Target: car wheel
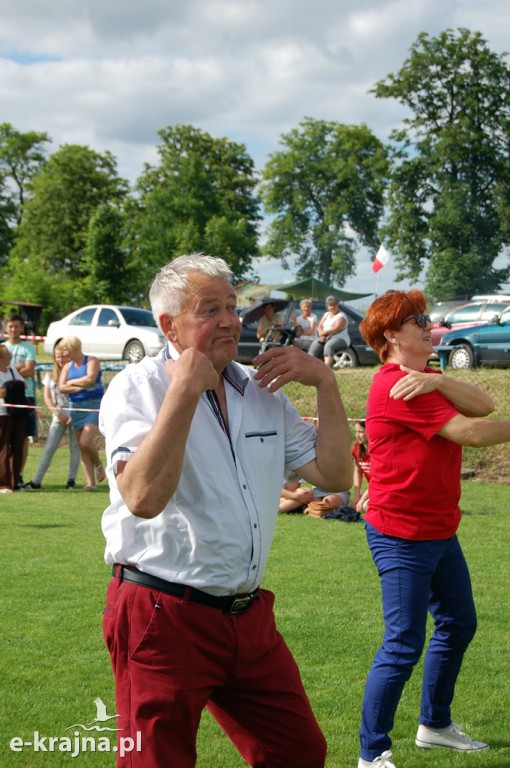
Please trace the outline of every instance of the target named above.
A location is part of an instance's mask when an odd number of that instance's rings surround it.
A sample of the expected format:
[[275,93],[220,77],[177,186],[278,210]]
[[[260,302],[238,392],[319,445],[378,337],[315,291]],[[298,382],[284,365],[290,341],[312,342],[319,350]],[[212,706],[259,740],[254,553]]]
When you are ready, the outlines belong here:
[[467,346],[463,346],[451,351],[449,358],[449,365],[454,369],[468,369],[474,367],[474,353],[471,347]]
[[126,346],[123,354],[123,358],[128,359],[132,363],[136,363],[140,362],[145,355],[145,351],[143,345],[140,341],[136,340],[131,340]]
[[334,362],[333,367],[334,369],[349,368],[359,367],[359,360],[356,353],[353,348],[349,348],[334,354]]

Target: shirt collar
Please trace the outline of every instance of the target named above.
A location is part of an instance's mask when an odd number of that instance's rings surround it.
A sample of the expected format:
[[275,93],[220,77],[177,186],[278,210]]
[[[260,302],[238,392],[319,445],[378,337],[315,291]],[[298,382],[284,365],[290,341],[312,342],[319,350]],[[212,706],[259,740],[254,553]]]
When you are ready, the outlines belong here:
[[[233,361],[225,367],[223,374],[224,380],[230,384],[238,393],[244,396],[244,392],[249,380],[249,377],[240,365]],[[165,359],[170,359],[177,360],[181,355],[171,342],[167,340],[167,345],[164,350],[164,355]]]

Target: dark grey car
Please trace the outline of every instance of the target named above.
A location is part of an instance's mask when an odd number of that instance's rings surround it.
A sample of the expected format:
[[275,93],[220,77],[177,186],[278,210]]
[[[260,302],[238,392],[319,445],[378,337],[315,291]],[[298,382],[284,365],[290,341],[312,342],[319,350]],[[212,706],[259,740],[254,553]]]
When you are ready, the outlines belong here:
[[[340,304],[341,311],[348,317],[348,327],[351,344],[349,348],[336,354],[334,368],[355,367],[362,365],[376,365],[380,363],[376,354],[365,343],[359,330],[359,325],[364,316],[359,310],[346,304]],[[259,353],[260,345],[256,335],[257,327],[257,321],[242,326],[241,335],[238,347],[237,361],[246,364],[250,364],[253,358]],[[325,302],[313,301],[312,311],[320,319],[326,310]],[[299,315],[299,303],[295,302],[292,311]],[[278,313],[283,317],[290,313],[288,309]],[[242,320],[243,309],[238,310]]]

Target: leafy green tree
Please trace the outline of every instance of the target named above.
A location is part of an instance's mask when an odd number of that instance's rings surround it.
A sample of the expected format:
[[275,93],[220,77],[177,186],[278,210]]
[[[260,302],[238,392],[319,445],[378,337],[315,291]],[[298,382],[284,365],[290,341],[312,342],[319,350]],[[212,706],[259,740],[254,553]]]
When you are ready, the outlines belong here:
[[90,218],[85,247],[85,267],[86,275],[82,284],[84,300],[91,303],[138,304],[139,298],[136,291],[137,273],[127,254],[125,234],[125,212],[120,206],[106,202],[99,205]]
[[13,182],[14,190],[12,197],[16,207],[17,223],[19,224],[25,199],[27,184],[47,161],[47,154],[43,144],[52,142],[47,133],[31,131],[24,133],[15,130],[10,123],[1,123],[0,128],[0,173],[3,178],[8,178]]
[[15,219],[16,213],[16,208],[8,189],[6,180],[0,176],[0,267],[7,263],[10,250],[12,243],[12,223]]
[[12,293],[45,305],[43,320],[61,315],[96,297],[93,281],[94,277],[101,275],[99,286],[102,298],[106,299],[108,294],[102,269],[110,270],[110,287],[116,284],[112,266],[94,263],[94,259],[102,261],[112,259],[119,273],[124,269],[122,249],[117,244],[110,257],[104,246],[107,228],[110,237],[120,226],[118,222],[113,225],[113,212],[108,224],[103,226],[103,242],[99,248],[98,216],[106,217],[105,205],[119,206],[129,190],[126,182],[118,177],[114,157],[109,153],[100,154],[84,146],[65,145],[54,153],[28,186],[28,196],[9,262],[8,281]]
[[0,124],[0,264],[5,264],[8,259],[10,249],[12,245],[14,231],[21,219],[27,184],[30,180],[40,169],[46,160],[46,152],[43,144],[51,142],[47,134],[33,131],[22,133],[14,129],[8,122]]
[[361,244],[375,250],[378,245],[378,227],[383,211],[384,188],[387,169],[387,153],[384,146],[365,125],[355,126],[307,118],[299,126],[281,137],[281,143],[285,149],[272,154],[263,173],[263,197],[267,212],[274,216],[268,227],[268,239],[264,249],[265,253],[281,259],[286,268],[290,257],[297,257],[298,277],[318,277],[327,282],[333,282],[341,286],[347,278],[355,273],[355,254]]
[[260,202],[256,190],[257,182],[253,162],[242,145],[232,142],[225,138],[215,138],[192,126],[181,125],[166,128],[158,132],[162,143],[158,146],[159,164],[155,167],[147,166],[137,184],[139,199],[138,215],[134,217],[132,235],[140,262],[153,272],[171,259],[190,251],[202,251],[221,256],[231,265],[235,276],[241,277],[250,270],[252,258],[258,254],[257,240]]
[[395,98],[413,113],[391,137],[394,142],[393,166],[388,196],[388,217],[384,231],[387,244],[394,255],[399,277],[414,279],[426,268],[426,290],[430,299],[494,291],[509,279],[510,268],[496,269],[493,262],[510,242],[510,71],[503,56],[492,52],[480,34],[462,28],[456,31],[449,29],[434,38],[424,33],[419,35],[400,71],[377,83],[373,92],[380,98]]

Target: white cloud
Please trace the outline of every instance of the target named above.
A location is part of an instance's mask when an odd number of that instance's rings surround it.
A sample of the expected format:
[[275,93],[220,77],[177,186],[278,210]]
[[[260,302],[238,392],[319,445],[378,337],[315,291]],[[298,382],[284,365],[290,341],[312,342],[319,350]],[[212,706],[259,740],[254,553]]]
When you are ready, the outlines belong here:
[[[383,140],[404,116],[402,108],[392,100],[378,99],[368,92],[377,81],[400,68],[420,31],[434,35],[447,28],[465,27],[482,33],[496,53],[504,52],[510,20],[510,4],[505,0],[381,0],[239,0],[188,0],[179,3],[166,0],[81,0],[79,4],[63,0],[0,0],[0,99],[3,119],[19,130],[44,130],[53,138],[53,149],[64,143],[83,143],[99,151],[110,150],[117,159],[120,173],[134,182],[146,162],[155,161],[159,130],[171,124],[193,124],[216,135],[226,136],[245,145],[260,169],[276,148],[281,134],[296,126],[306,116],[355,124],[364,122]],[[365,278],[360,260],[357,281]]]

